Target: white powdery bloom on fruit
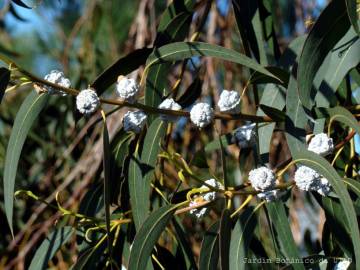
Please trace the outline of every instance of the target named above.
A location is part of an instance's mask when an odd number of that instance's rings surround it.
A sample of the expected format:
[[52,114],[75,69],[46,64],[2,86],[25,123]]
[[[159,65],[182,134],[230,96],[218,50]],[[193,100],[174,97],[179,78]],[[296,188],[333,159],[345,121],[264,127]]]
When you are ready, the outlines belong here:
[[100,100],[97,94],[94,90],[89,88],[81,91],[79,93],[76,97],[76,105],[78,110],[83,114],[90,114],[97,110],[100,104]]
[[231,90],[232,91],[227,90],[223,90],[221,94],[218,102],[218,106],[221,112],[235,113],[239,113],[240,109],[239,104],[240,106],[240,96],[238,93],[238,92]]
[[117,93],[120,97],[128,102],[132,103],[135,102],[137,95],[139,91],[139,86],[135,80],[133,79],[129,79],[123,76],[119,76],[116,86],[116,91]]
[[327,196],[331,190],[331,186],[328,180],[322,176],[314,170],[313,169],[306,166],[301,166],[296,170],[294,178],[295,182],[299,189],[306,191],[317,191],[320,195],[325,196]]
[[[53,70],[43,78],[45,79],[43,80],[68,88],[71,86],[71,83],[69,79],[65,77],[63,72],[57,70]],[[53,87],[48,86],[44,86],[44,87],[48,92],[49,94],[54,95],[58,95],[65,96],[67,95],[64,91],[57,89]]]
[[343,260],[335,264],[334,268],[332,269],[335,270],[347,270],[351,263],[351,261],[349,260]]
[[209,104],[205,103],[196,103],[192,108],[190,112],[190,118],[193,123],[200,128],[204,128],[212,122],[214,115],[214,114],[213,110]]
[[124,130],[127,131],[132,131],[136,133],[140,133],[146,122],[147,117],[145,113],[144,112],[139,110],[140,111],[129,111],[125,114],[123,118],[123,122]]
[[[199,208],[191,209],[189,213],[196,216],[199,219],[205,216],[208,210],[206,207],[202,207],[204,208]],[[196,199],[195,201],[191,201],[189,204],[190,207],[194,207],[198,205],[199,203]]]
[[276,178],[274,172],[268,168],[264,166],[259,168],[251,170],[249,173],[249,177],[248,178],[253,188],[258,191],[265,191],[271,189],[275,186]]
[[[171,98],[167,98],[157,107],[161,109],[176,110],[181,110],[182,108],[179,104],[174,101],[175,100]],[[160,117],[163,121],[169,121],[174,122],[179,118],[176,116],[168,115],[164,114],[161,114]]]
[[253,123],[251,124],[247,124],[236,129],[235,133],[233,138],[236,144],[241,148],[248,148],[253,146],[256,142],[256,134],[254,131],[255,125],[257,124]]
[[318,154],[321,155],[325,155],[329,154],[333,151],[334,147],[332,138],[329,138],[326,133],[322,133],[315,135],[311,140],[308,146],[308,150]]
[[[206,180],[205,183],[217,189],[224,189],[223,185],[214,179],[208,179],[210,180]],[[211,191],[213,192],[207,192],[207,193],[203,195],[204,200],[208,201],[212,201],[215,200],[216,196],[216,191]],[[209,186],[203,185],[199,188],[203,189],[207,189],[210,190]]]
[[263,192],[257,194],[257,196],[258,198],[266,201],[267,202],[271,202],[277,200],[280,196],[281,194],[279,190],[271,190]]
[[296,184],[300,190],[308,191],[313,189],[315,186],[317,181],[319,180],[320,176],[316,171],[306,166],[299,166],[295,173],[294,179]]

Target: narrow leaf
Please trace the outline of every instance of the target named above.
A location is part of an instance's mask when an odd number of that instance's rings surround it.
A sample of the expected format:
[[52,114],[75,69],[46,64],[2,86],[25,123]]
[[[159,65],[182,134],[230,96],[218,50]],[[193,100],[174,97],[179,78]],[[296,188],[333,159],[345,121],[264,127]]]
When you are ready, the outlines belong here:
[[159,238],[161,234],[165,229],[167,225],[171,219],[177,207],[173,205],[168,205],[158,209],[151,214],[145,221],[136,235],[134,240],[130,255],[128,269],[138,270],[142,270],[146,268],[147,264],[151,257],[152,251]]
[[71,236],[74,232],[74,229],[70,226],[64,226],[66,227],[57,228],[50,233],[37,250],[33,258],[29,267],[29,270],[43,270],[48,269],[48,262],[52,259],[55,254],[60,248],[63,245],[69,241]]
[[186,59],[190,58],[194,56],[206,56],[213,57],[243,65],[249,68],[271,77],[278,78],[271,73],[265,68],[252,59],[244,55],[233,50],[229,49],[219,46],[206,43],[198,42],[176,42],[161,47],[155,50],[149,57],[146,64],[148,68],[153,65],[165,62],[169,62]]
[[111,158],[111,152],[109,138],[105,114],[103,114],[103,159],[104,181],[104,196],[105,216],[106,230],[107,234],[108,250],[110,258],[110,262],[112,265],[112,243],[113,241],[111,236],[110,227],[110,191],[111,180],[110,177],[110,172],[111,166],[110,162]]
[[359,36],[360,36],[360,31],[358,21],[359,23],[359,17],[358,12],[359,6],[359,2],[355,0],[345,0],[347,13],[350,21],[353,27]]
[[315,95],[312,91],[312,84],[317,72],[326,56],[335,45],[345,34],[348,30],[350,26],[349,20],[346,14],[345,1],[331,1],[321,14],[320,16],[311,30],[305,42],[299,62],[298,75],[298,82],[299,94],[301,102],[307,109],[311,110]]
[[199,261],[199,269],[202,270],[214,270],[218,269],[219,253],[219,237],[218,232],[220,223],[218,222],[214,222],[216,223],[212,224],[205,234],[202,242]]
[[98,95],[100,95],[109,87],[116,82],[119,75],[126,75],[135,70],[145,63],[147,58],[152,52],[152,48],[141,48],[134,51],[119,59],[99,75],[91,85],[91,87],[97,90]]
[[271,220],[277,233],[277,239],[281,246],[283,252],[287,259],[293,262],[291,267],[296,270],[297,269],[305,269],[303,264],[296,262],[301,262],[301,258],[298,250],[292,235],[291,229],[290,228],[288,219],[283,202],[277,201],[275,202],[267,203],[266,206]]
[[21,151],[28,133],[33,123],[46,104],[48,97],[47,93],[39,95],[34,91],[32,91],[23,102],[16,116],[6,152],[4,171],[4,193],[5,211],[7,219],[11,232],[13,232],[12,220],[13,216],[13,205],[14,189],[17,169]]
[[246,269],[245,261],[243,260],[247,257],[248,249],[256,227],[256,216],[253,207],[249,207],[242,213],[233,230],[231,234],[230,249],[230,270],[239,270]]
[[31,9],[31,7],[30,7],[23,2],[24,1],[18,0],[11,0],[12,2],[19,6],[20,6],[24,8]]
[[221,216],[219,232],[219,238],[220,260],[220,266],[222,270],[226,270],[229,269],[229,261],[230,241],[231,237],[232,223],[230,215],[230,211],[228,209],[224,209]]

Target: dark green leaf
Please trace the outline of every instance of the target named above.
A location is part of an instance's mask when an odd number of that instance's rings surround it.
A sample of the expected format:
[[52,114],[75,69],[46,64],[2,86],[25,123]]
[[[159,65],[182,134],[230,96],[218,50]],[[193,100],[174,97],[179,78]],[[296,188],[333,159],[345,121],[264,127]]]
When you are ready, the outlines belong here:
[[244,259],[247,258],[248,250],[249,246],[255,230],[257,221],[255,213],[253,207],[249,207],[242,213],[239,219],[236,223],[231,235],[230,250],[230,270],[239,270],[246,269],[246,267]]
[[[150,68],[146,78],[145,93],[145,104],[153,107],[157,107],[162,101],[163,97],[166,93],[167,82],[166,78],[169,71],[171,67],[171,63],[164,63]],[[173,42],[183,40],[187,35],[189,31],[192,16],[191,12],[185,11],[187,12],[181,12],[169,21],[166,25],[164,29],[160,30],[154,43],[154,51],[156,51],[157,47]],[[149,124],[155,119],[155,115],[150,115],[147,120]]]
[[19,6],[20,6],[24,8],[31,9],[31,7],[30,7],[23,2],[24,1],[18,0],[11,0],[12,2]]
[[182,106],[182,108],[185,108],[190,106],[201,96],[202,90],[202,85],[203,81],[201,79],[197,78],[190,84],[190,85],[183,94],[177,101],[178,104]]
[[331,1],[321,14],[311,30],[305,42],[301,56],[300,56],[298,72],[298,82],[299,94],[301,102],[307,109],[311,110],[315,96],[312,92],[312,84],[317,72],[326,56],[335,45],[345,34],[348,30],[350,26],[349,20],[346,14],[345,1]]
[[152,52],[152,48],[141,48],[134,51],[119,59],[99,75],[91,85],[91,87],[97,90],[98,95],[101,95],[111,85],[116,82],[119,75],[126,75],[135,70],[145,63],[147,58]]
[[262,110],[266,115],[270,117],[277,122],[281,122],[285,120],[286,116],[287,115],[283,112],[273,107],[268,106],[263,104],[261,104],[259,105]]
[[231,237],[232,223],[230,215],[230,211],[228,209],[224,209],[221,216],[219,232],[219,239],[220,261],[220,266],[222,270],[226,270],[229,269],[229,261],[230,241]]
[[327,160],[320,156],[312,152],[306,150],[305,145],[296,149],[294,153],[292,153],[294,159],[303,164],[313,169],[325,177],[330,183],[338,197],[343,208],[345,214],[346,220],[349,225],[350,235],[353,243],[353,247],[356,261],[360,256],[360,237],[358,225],[356,215],[352,201],[346,188],[344,183],[341,178],[333,167],[329,164]]
[[161,47],[155,50],[149,57],[146,64],[148,68],[153,65],[165,62],[169,62],[186,59],[190,58],[194,56],[206,56],[220,58],[220,59],[240,64],[257,71],[271,77],[278,78],[271,73],[265,68],[257,63],[252,59],[244,55],[233,50],[229,49],[219,46],[206,43],[198,42],[176,42]]
[[11,232],[13,232],[12,222],[13,212],[13,204],[14,188],[18,164],[22,148],[28,133],[33,123],[46,104],[49,96],[45,94],[38,95],[35,91],[32,91],[23,102],[16,116],[6,152],[4,171],[4,193],[5,211]]
[[352,128],[359,134],[360,134],[360,126],[358,122],[354,116],[348,110],[343,107],[337,106],[338,107],[330,108],[316,108],[315,111],[317,117],[320,118],[329,118],[333,121],[338,121]]
[[159,238],[161,234],[165,229],[167,225],[171,219],[177,207],[173,205],[167,205],[156,210],[147,218],[136,235],[133,244],[130,255],[128,269],[139,270],[145,269],[151,257],[152,251]]
[[199,261],[199,269],[202,270],[216,270],[218,265],[219,257],[219,237],[218,232],[220,224],[219,222],[214,222],[216,223],[212,224],[205,234],[202,242]]
[[279,201],[275,202],[267,203],[266,206],[271,220],[277,233],[277,239],[280,244],[282,251],[286,257],[288,259],[294,262],[292,265],[293,269],[305,269],[302,263],[295,263],[301,261],[300,255],[294,240],[291,231],[283,202]]
[[0,104],[2,100],[5,93],[5,91],[10,80],[10,76],[11,72],[6,68],[2,67],[0,69]]
[[347,13],[349,17],[349,19],[353,27],[359,36],[360,36],[359,21],[358,8],[359,10],[359,2],[356,0],[345,0]]
[[112,255],[112,243],[113,241],[111,236],[110,227],[110,202],[111,204],[110,197],[110,193],[111,177],[110,172],[111,166],[110,161],[111,163],[111,151],[110,147],[109,136],[107,128],[107,124],[105,119],[104,117],[103,128],[103,159],[104,181],[104,198],[105,216],[106,230],[107,234],[108,250],[111,261]]
[[197,268],[196,263],[194,259],[194,255],[191,249],[191,247],[188,240],[185,232],[181,226],[182,225],[178,222],[176,217],[174,217],[174,219],[172,221],[176,232],[176,236],[182,249],[184,254],[186,255],[187,269],[191,269],[196,270]]
[[46,239],[45,239],[37,250],[33,258],[29,267],[29,270],[43,270],[48,269],[48,262],[52,259],[55,254],[60,248],[63,245],[69,241],[72,234],[74,233],[74,229],[70,226],[64,226],[66,227],[57,228],[48,235]]

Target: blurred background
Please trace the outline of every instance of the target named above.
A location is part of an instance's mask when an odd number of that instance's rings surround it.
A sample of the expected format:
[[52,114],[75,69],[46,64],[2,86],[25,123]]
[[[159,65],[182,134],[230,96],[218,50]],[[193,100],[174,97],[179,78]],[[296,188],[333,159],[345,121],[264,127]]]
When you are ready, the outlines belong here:
[[[8,1],[0,0],[0,53],[10,58],[23,68],[41,77],[55,69],[63,70],[76,89],[88,86],[100,73],[119,58],[138,48],[151,47],[156,35],[156,29],[160,16],[168,4],[165,0],[42,0],[35,1],[23,0],[31,9],[20,7]],[[92,125],[97,118],[84,119],[74,110],[74,100],[70,97],[60,99],[53,97],[28,136],[20,161],[17,177],[17,189],[31,190],[42,198],[53,199],[56,191],[61,191],[65,207],[76,210],[85,192],[91,185],[94,178],[98,177],[102,154],[100,135],[101,126]],[[0,189],[0,268],[11,269],[25,269],[36,247],[59,217],[54,211],[28,199],[16,199],[15,204],[15,236],[13,240],[7,225],[3,206],[3,189],[1,184]],[[327,0],[272,0],[275,30],[281,51],[296,37],[306,33],[327,3]],[[184,90],[194,79],[196,69],[201,65],[206,71],[202,76],[204,100],[211,95],[216,100],[220,89],[233,89],[242,90],[248,78],[239,68],[231,64],[209,59],[194,59],[185,72],[180,91]],[[212,4],[198,40],[243,51],[230,0],[217,0]],[[2,179],[5,153],[13,121],[20,105],[30,88],[24,87],[5,96],[0,107],[0,174]],[[296,241],[301,242],[305,233],[317,238],[318,215],[302,205],[296,205],[304,210],[294,217],[292,227]],[[185,123],[180,120],[174,130],[173,137],[179,144],[179,151],[186,157],[193,147],[191,143],[194,136],[194,130],[185,127]],[[282,135],[275,132],[273,143],[276,150],[276,156],[269,158],[273,165],[289,157]],[[190,35],[194,32],[206,8],[205,4],[200,4],[194,15]],[[253,97],[249,95],[244,97],[242,104],[242,112],[254,113]],[[110,136],[121,126],[120,111],[109,120]],[[58,269],[67,269],[74,253],[70,252],[69,258],[63,258],[59,254],[56,260]],[[170,86],[174,84],[182,66],[175,66],[168,78],[164,78]],[[194,252],[199,252],[201,236],[196,234],[192,240]],[[201,231],[203,224],[195,224],[190,220],[184,224],[195,231]],[[232,175],[241,174],[239,167],[234,161]],[[229,148],[230,153],[236,161],[239,154],[236,149]],[[141,73],[141,68],[130,75],[137,79]],[[113,96],[113,86],[104,95]],[[70,246],[69,251],[74,250],[75,246]],[[234,127],[226,127],[230,130]]]

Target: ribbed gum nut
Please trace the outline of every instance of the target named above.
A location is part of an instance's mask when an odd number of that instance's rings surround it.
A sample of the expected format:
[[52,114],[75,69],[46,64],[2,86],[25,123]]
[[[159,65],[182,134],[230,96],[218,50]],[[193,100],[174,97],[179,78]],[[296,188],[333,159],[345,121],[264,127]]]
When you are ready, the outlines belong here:
[[253,123],[251,124],[247,124],[240,127],[236,129],[233,139],[236,144],[241,148],[248,148],[253,146],[256,142],[256,134],[254,131],[255,125],[257,124]]
[[240,111],[240,96],[237,91],[231,90],[223,90],[220,96],[218,103],[219,110],[222,112],[230,113],[232,114],[239,113]]
[[[174,110],[180,110],[183,108],[171,98],[166,98],[168,99],[163,100],[161,104],[157,107],[161,109]],[[174,122],[177,121],[178,117],[179,116],[168,115],[164,114],[160,114],[160,116],[161,120],[170,122]]]
[[116,91],[120,98],[130,103],[134,103],[136,100],[137,96],[139,92],[139,86],[134,79],[128,79],[127,77],[120,75],[117,80],[116,89]]
[[332,138],[329,138],[326,133],[321,133],[316,135],[315,135],[311,140],[308,146],[308,150],[320,155],[324,156],[333,152],[334,147]]
[[76,97],[76,104],[77,108],[82,114],[86,114],[87,115],[92,113],[95,112],[100,105],[100,100],[96,93],[93,89],[89,88],[79,92],[79,93]]
[[[72,85],[69,79],[65,77],[63,72],[57,70],[53,70],[43,78],[45,80],[54,84],[56,84],[66,88],[68,88]],[[52,87],[48,86],[44,86],[36,85],[35,83],[35,89],[39,92],[47,92],[52,95],[58,95],[65,96],[68,94],[67,93],[59,89]]]
[[314,170],[306,166],[299,166],[295,173],[294,178],[295,182],[297,186],[300,190],[308,191],[312,189],[314,186],[316,182],[320,177],[320,174],[319,174]]
[[248,178],[253,188],[258,191],[265,191],[273,188],[275,185],[276,180],[274,172],[268,168],[264,166],[259,168],[251,170],[249,173],[249,177]]
[[196,103],[192,108],[190,112],[190,119],[197,127],[202,128],[206,127],[208,125],[212,122],[214,115],[214,114],[213,110],[209,104],[205,103]]
[[[205,183],[217,189],[224,189],[223,185],[214,179],[209,179],[205,181]],[[215,200],[216,196],[216,191],[211,191],[213,192],[209,192],[203,195],[204,200],[208,201],[212,201]],[[202,184],[201,189],[211,189],[207,186]]]
[[139,111],[129,111],[125,114],[123,118],[123,122],[124,130],[127,131],[132,131],[136,133],[140,133],[144,126],[146,122],[147,117],[145,113],[143,111],[137,110]]

